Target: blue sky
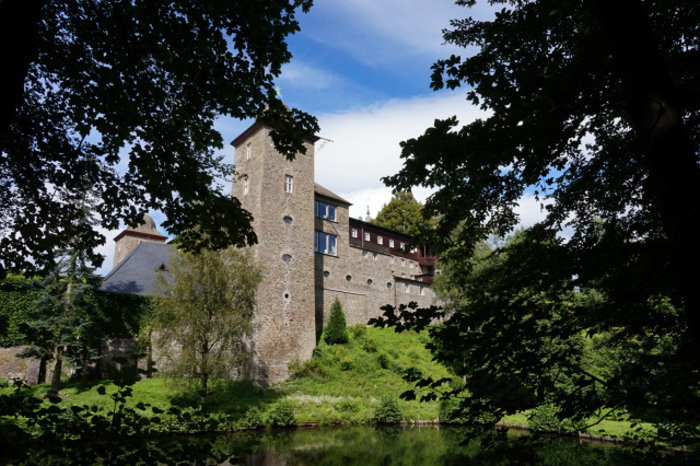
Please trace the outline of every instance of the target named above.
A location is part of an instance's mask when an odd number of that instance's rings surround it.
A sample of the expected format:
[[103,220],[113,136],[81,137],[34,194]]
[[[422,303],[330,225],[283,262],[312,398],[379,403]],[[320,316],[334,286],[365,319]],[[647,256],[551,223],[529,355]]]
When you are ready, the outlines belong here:
[[[437,60],[455,54],[469,54],[470,51],[443,44],[441,30],[448,27],[450,19],[471,16],[483,19],[492,13],[487,1],[472,9],[455,5],[451,0],[317,0],[310,13],[299,15],[301,30],[287,40],[294,58],[283,69],[277,84],[285,103],[317,116],[321,128],[320,136],[334,141],[316,143],[316,181],[352,202],[351,217],[365,216],[368,207],[372,216],[390,199],[391,193],[380,181],[381,177],[396,173],[401,167],[399,142],[420,135],[435,119],[457,115],[463,124],[485,114],[465,101],[465,90],[433,92],[430,88],[430,66]],[[216,125],[227,143],[223,153],[228,161],[234,161],[234,152],[229,143],[252,122],[221,118]],[[531,224],[540,214],[534,199],[522,199],[520,212],[524,224]],[[114,236],[120,231],[106,232],[107,244],[101,249],[107,260],[99,271],[105,273],[111,269]],[[431,192],[417,187],[413,194],[423,201]],[[157,223],[162,222],[162,215],[154,211],[153,216]]]

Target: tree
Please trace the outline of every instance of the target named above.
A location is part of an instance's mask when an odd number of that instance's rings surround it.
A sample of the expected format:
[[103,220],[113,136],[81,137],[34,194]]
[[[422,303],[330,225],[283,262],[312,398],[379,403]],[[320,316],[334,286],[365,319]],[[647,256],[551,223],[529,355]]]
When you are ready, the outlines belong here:
[[75,207],[75,215],[65,226],[69,245],[57,251],[59,259],[55,269],[50,271],[44,279],[38,296],[27,316],[27,321],[20,327],[29,346],[21,353],[21,357],[32,357],[39,358],[43,365],[46,361],[53,360],[54,365],[49,396],[58,397],[64,361],[68,361],[74,367],[86,373],[88,364],[98,359],[100,337],[108,332],[108,320],[105,316],[96,293],[99,282],[90,265],[90,251],[79,240],[81,233],[90,229],[95,222],[93,211],[95,203],[95,191],[87,186],[83,185],[77,196],[64,197],[65,193],[58,199],[73,203]]
[[[444,39],[459,46],[478,46],[477,54],[465,59],[453,56],[433,66],[433,89],[469,84],[468,99],[491,113],[459,129],[456,117],[438,121],[421,136],[402,143],[403,169],[384,181],[399,191],[418,185],[439,188],[427,201],[424,210],[440,219],[432,241],[441,251],[442,264],[464,272],[455,285],[469,297],[444,330],[441,347],[460,361],[472,356],[468,375],[491,389],[478,392],[479,413],[511,412],[547,403],[545,395],[554,397],[566,415],[585,416],[596,406],[621,407],[638,412],[644,409],[665,413],[670,441],[700,437],[696,429],[699,401],[695,392],[700,372],[700,328],[698,324],[698,243],[691,233],[700,219],[698,149],[700,134],[699,68],[687,65],[698,59],[700,7],[691,1],[550,2],[544,0],[529,2],[505,2],[492,20],[456,19]],[[519,222],[513,209],[524,194],[541,200],[547,218],[495,256],[487,274],[465,265],[479,241],[494,232],[503,236]],[[615,349],[619,364],[604,376],[584,365],[580,346],[591,343],[578,333],[583,332]],[[569,227],[566,241],[556,235],[564,227]],[[570,389],[557,388],[562,382],[564,377]]]
[[324,341],[328,344],[343,344],[347,343],[349,339],[346,326],[346,319],[340,302],[338,298],[336,298],[331,305],[328,324],[324,330],[323,335]]
[[[163,226],[180,239],[181,247],[188,250],[211,249],[255,243],[250,216],[231,195],[222,194],[216,179],[231,176],[231,170],[214,151],[224,145],[220,133],[213,128],[219,114],[241,119],[256,117],[272,128],[272,137],[278,149],[289,157],[304,150],[302,138],[318,129],[314,118],[281,103],[273,84],[290,55],[284,39],[299,29],[296,11],[308,11],[312,0],[238,1],[227,2],[60,0],[10,0],[0,3],[0,30],[6,43],[18,44],[4,49],[7,83],[1,88],[0,108],[0,270],[50,268],[56,259],[56,248],[77,241],[90,251],[105,240],[96,225],[74,236],[66,226],[78,211],[67,199],[80,194],[85,182],[97,189],[101,202],[95,206],[100,228],[115,229],[121,220],[134,226],[148,210],[161,210],[167,218]],[[92,261],[98,265],[102,259],[91,252]]]
[[172,377],[198,382],[204,404],[213,379],[230,377],[236,370],[241,371],[249,359],[249,340],[252,333],[252,321],[255,304],[256,289],[262,279],[262,271],[254,265],[249,251],[230,248],[222,251],[204,250],[197,254],[176,252],[167,265],[168,272],[161,276],[158,283],[159,297],[154,298],[155,316],[153,326],[155,345],[165,359],[159,370]]
[[384,205],[372,222],[373,224],[399,232],[412,237],[417,236],[422,232],[432,227],[434,223],[432,219],[424,217],[422,205],[415,199],[410,191],[398,191],[393,193],[392,198],[389,203]]

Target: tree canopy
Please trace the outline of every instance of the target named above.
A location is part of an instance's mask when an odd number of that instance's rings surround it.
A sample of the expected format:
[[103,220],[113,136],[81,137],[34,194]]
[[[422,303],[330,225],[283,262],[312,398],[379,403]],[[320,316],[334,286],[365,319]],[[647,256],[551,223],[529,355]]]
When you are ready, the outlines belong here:
[[373,224],[399,232],[413,237],[432,226],[434,222],[430,219],[426,219],[423,215],[423,207],[414,197],[410,191],[398,191],[392,194],[392,198],[389,203],[384,205],[377,215],[376,219],[370,220]]
[[[698,243],[693,229],[699,223],[700,171],[698,164],[700,132],[700,68],[692,65],[700,59],[700,5],[685,0],[563,1],[541,0],[529,2],[505,1],[492,20],[459,19],[443,34],[449,43],[478,49],[468,58],[453,56],[434,64],[432,85],[434,89],[468,86],[467,99],[489,111],[489,116],[460,127],[455,117],[437,121],[420,136],[402,143],[403,169],[384,181],[398,191],[419,185],[437,189],[424,205],[427,213],[440,219],[431,242],[441,249],[444,268],[456,270],[454,284],[465,298],[453,302],[454,317],[448,321],[435,346],[442,358],[460,363],[474,397],[468,407],[476,414],[513,412],[557,401],[562,415],[583,417],[604,406],[664,413],[667,434],[680,425],[692,426],[684,433],[697,440],[700,337],[698,298]],[[506,234],[519,222],[514,209],[524,194],[541,200],[547,218],[495,254],[484,269],[468,260],[478,243],[491,233]],[[605,370],[588,365],[582,348],[595,338],[599,351],[614,351],[616,363]],[[470,7],[475,1],[460,1]]]
[[157,288],[160,296],[154,298],[155,316],[153,327],[156,343],[155,350],[163,356],[159,370],[172,377],[198,383],[205,401],[212,380],[230,377],[237,373],[244,373],[251,356],[249,345],[253,329],[252,321],[257,287],[262,279],[262,271],[253,263],[250,251],[231,248],[221,251],[202,250],[197,254],[178,252],[169,260],[167,272],[159,277]]
[[[257,117],[272,128],[272,137],[279,150],[289,157],[304,151],[302,137],[317,130],[315,118],[281,103],[273,83],[291,56],[284,39],[299,29],[296,13],[309,10],[312,0],[238,1],[227,2],[58,0],[12,1],[0,2],[0,26],[5,44],[18,44],[3,51],[6,65],[0,103],[0,268],[28,269],[50,265],[55,260],[55,248],[71,241],[89,250],[105,241],[98,228],[115,229],[121,220],[133,225],[149,210],[161,210],[167,219],[162,226],[180,238],[181,246],[189,250],[255,243],[250,216],[231,195],[222,194],[217,180],[231,175],[231,170],[214,151],[224,144],[213,123],[220,114],[238,118]],[[72,223],[85,183],[98,192],[96,210],[100,225],[79,229]]]

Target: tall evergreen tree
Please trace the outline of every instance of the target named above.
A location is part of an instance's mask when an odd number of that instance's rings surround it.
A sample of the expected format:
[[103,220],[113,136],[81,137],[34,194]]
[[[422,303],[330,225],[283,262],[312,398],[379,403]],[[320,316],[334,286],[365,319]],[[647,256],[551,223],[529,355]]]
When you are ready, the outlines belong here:
[[344,344],[348,342],[349,338],[346,326],[346,319],[340,302],[338,298],[336,298],[331,305],[329,319],[328,323],[323,333],[324,341],[329,344]]

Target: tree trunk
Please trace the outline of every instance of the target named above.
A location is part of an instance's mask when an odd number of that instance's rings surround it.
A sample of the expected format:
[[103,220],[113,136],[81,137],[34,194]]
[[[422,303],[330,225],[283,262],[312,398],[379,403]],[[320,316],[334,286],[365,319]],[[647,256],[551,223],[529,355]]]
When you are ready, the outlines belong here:
[[62,350],[60,347],[56,350],[54,359],[55,359],[54,369],[51,380],[51,386],[48,392],[49,396],[57,397],[59,395],[62,366],[63,358],[62,354]]
[[44,356],[40,360],[39,364],[39,368],[37,376],[37,384],[40,384],[45,382],[46,380],[47,360]]
[[152,334],[152,328],[150,328],[148,332],[147,353],[147,359],[146,378],[152,378],[153,358]]
[[700,357],[700,269],[700,246],[694,226],[700,223],[700,171],[691,139],[683,123],[683,113],[674,84],[664,62],[653,33],[651,21],[640,0],[593,0],[594,11],[605,35],[620,79],[632,125],[645,152],[650,178],[648,188],[656,200],[658,209],[669,244],[669,255],[684,304],[686,317],[693,347],[688,355],[697,361]]
[[200,403],[203,408],[206,405],[208,389],[209,370],[209,366],[208,361],[210,349],[207,341],[202,343],[201,354],[200,379],[200,388],[201,390]]

